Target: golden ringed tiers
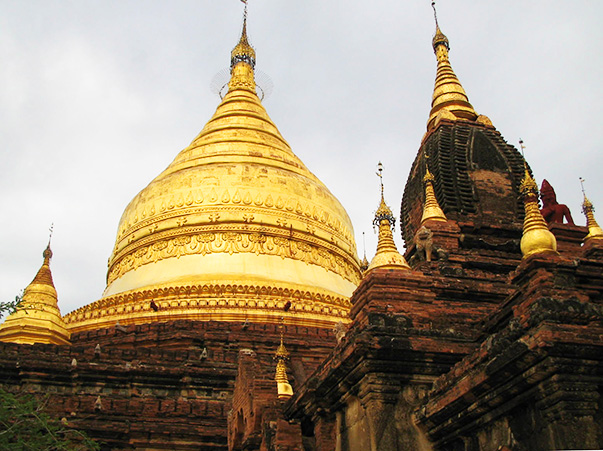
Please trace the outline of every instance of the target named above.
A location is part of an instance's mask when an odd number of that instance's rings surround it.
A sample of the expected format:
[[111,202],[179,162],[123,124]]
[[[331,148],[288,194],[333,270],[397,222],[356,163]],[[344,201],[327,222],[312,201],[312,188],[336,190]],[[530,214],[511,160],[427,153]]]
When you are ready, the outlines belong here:
[[[276,323],[284,314],[286,322],[327,328],[347,317],[350,296],[360,281],[360,271],[351,222],[343,207],[319,179],[310,172],[292,151],[256,96],[253,68],[248,59],[241,58],[232,65],[229,89],[212,118],[191,144],[177,155],[174,161],[129,203],[120,221],[115,247],[109,261],[106,289],[102,299],[69,314],[64,319],[72,332],[122,324],[133,324],[180,319],[265,322]],[[292,308],[285,314],[282,308],[289,300]]]

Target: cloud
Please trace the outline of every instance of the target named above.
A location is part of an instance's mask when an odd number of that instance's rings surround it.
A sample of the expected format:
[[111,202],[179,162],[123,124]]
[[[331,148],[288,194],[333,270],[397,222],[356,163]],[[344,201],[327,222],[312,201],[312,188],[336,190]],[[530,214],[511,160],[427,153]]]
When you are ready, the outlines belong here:
[[[240,33],[242,5],[238,2],[185,1],[169,4],[157,1],[139,2],[4,1],[0,6],[0,182],[1,226],[0,299],[11,299],[32,280],[41,262],[50,224],[55,222],[53,272],[63,313],[99,298],[105,286],[106,263],[113,247],[118,221],[127,203],[186,147],[212,115],[219,100],[208,88],[215,73],[228,66],[231,51]],[[258,67],[270,76],[276,87],[264,106],[298,156],[330,188],[351,215],[361,255],[363,230],[366,234],[367,256],[372,257],[377,242],[370,223],[379,199],[376,163],[383,161],[386,200],[397,213],[408,171],[419,147],[428,117],[436,65],[431,46],[433,19],[429,2],[298,2],[250,1],[249,33],[258,54]],[[545,177],[554,185],[560,202],[569,204],[576,221],[582,224],[579,176],[585,177],[589,196],[596,206],[603,206],[603,179],[599,176],[602,144],[600,135],[602,58],[595,48],[601,37],[597,20],[603,11],[603,4],[593,1],[555,2],[534,1],[480,2],[461,0],[438,3],[440,24],[451,41],[451,62],[476,110],[490,117],[507,141],[515,145],[520,137],[527,143],[527,157],[539,182]],[[397,245],[404,246],[398,232]]]

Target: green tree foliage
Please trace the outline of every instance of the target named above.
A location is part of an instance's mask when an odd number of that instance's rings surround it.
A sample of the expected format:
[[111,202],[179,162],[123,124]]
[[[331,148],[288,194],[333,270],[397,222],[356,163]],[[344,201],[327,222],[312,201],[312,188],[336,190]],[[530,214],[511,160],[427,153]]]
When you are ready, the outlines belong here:
[[54,419],[45,411],[49,398],[47,397],[41,401],[30,395],[14,395],[0,388],[0,450],[12,451],[30,450],[35,451],[78,451],[99,450],[100,446],[89,438],[84,432],[71,428],[66,419],[60,420]]
[[0,319],[4,316],[8,316],[14,312],[22,305],[23,299],[23,292],[16,296],[14,301],[0,302]]

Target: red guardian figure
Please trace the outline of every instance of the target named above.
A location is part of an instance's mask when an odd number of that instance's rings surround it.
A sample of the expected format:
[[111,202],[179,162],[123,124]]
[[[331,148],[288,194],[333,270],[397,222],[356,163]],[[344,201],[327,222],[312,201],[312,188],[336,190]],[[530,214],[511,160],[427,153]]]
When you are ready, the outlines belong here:
[[540,195],[543,205],[541,212],[542,215],[548,224],[555,223],[564,223],[564,217],[568,224],[574,224],[569,208],[566,205],[557,203],[555,192],[553,188],[545,178],[542,183],[540,191]]

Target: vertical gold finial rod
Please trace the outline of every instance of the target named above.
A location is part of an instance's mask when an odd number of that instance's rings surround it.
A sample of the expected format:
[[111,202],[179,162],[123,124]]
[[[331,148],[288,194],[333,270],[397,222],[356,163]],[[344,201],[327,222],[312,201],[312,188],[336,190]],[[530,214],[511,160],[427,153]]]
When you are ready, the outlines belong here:
[[521,149],[522,157],[524,157],[524,164],[525,162],[525,151],[526,147],[524,146],[524,142],[520,137],[519,142],[519,144]]
[[248,0],[240,0],[245,4],[244,11],[244,20],[246,20],[247,16],[247,12]]
[[48,247],[50,247],[51,241],[53,235],[54,223],[51,223],[51,225],[49,229],[49,234]]
[[51,241],[53,233],[54,226],[53,222],[49,229],[49,238],[48,242],[47,247],[43,252],[44,262],[45,265],[49,265],[50,259],[52,258]]
[[381,193],[382,199],[384,195],[383,176],[383,173],[382,175],[383,170],[383,166],[381,162],[379,160],[377,167],[377,173],[376,173],[380,180],[380,185]]
[[523,160],[524,170],[524,180],[526,180],[526,175],[530,175],[528,169],[528,167],[527,162],[525,158],[525,154],[526,146],[525,147],[524,142],[520,137],[519,142],[520,148]]
[[431,5],[433,9],[435,22],[437,28],[439,29],[439,25],[437,16],[436,3],[437,2],[433,1],[432,0]]

